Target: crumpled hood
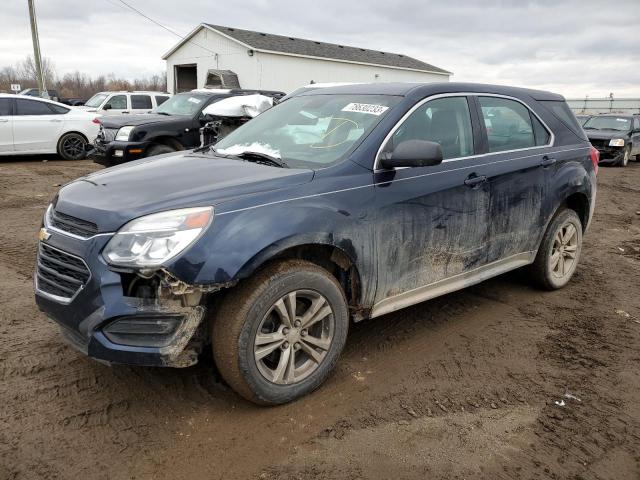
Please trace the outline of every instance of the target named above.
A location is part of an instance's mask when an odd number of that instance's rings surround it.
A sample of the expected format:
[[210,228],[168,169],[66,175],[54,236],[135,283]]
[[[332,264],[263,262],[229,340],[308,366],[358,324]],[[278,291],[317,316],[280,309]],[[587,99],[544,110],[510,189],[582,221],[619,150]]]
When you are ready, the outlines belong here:
[[278,168],[249,162],[206,155],[178,152],[140,160],[100,171],[78,179],[60,189],[56,206],[56,211],[97,223],[100,232],[113,232],[130,220],[148,214],[160,211],[194,206],[213,205],[232,198],[301,184],[311,181],[314,175],[314,170]]

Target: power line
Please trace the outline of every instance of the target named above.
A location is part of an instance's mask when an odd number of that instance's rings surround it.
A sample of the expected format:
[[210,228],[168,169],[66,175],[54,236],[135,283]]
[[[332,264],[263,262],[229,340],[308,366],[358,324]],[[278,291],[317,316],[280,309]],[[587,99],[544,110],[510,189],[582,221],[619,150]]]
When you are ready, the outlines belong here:
[[[181,39],[199,47],[215,55],[218,55],[218,53],[180,34],[174,30],[166,26],[154,19],[145,14],[141,11],[123,0],[116,0],[121,4],[125,6],[125,7],[149,21]],[[106,0],[113,5],[114,5],[110,0]]]

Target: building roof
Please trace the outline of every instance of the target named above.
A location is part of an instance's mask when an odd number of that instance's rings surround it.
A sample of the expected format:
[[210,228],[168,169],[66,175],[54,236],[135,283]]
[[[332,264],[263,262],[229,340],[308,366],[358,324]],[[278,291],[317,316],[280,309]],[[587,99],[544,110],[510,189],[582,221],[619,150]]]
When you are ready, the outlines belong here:
[[341,61],[415,70],[445,75],[451,75],[448,71],[405,55],[342,45],[291,37],[204,23],[162,57],[166,59],[202,27],[208,28],[228,37],[242,44],[248,48],[257,51],[318,58]]

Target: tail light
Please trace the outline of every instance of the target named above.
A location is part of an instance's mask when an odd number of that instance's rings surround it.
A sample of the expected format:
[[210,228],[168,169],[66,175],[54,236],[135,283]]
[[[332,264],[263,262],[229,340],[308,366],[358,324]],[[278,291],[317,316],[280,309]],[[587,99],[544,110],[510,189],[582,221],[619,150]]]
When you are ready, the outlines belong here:
[[101,120],[97,117],[92,120],[92,123],[97,124],[101,124]]
[[600,154],[598,150],[595,147],[591,146],[590,149],[590,157],[594,167],[595,173],[597,176],[598,172],[598,166],[600,158]]

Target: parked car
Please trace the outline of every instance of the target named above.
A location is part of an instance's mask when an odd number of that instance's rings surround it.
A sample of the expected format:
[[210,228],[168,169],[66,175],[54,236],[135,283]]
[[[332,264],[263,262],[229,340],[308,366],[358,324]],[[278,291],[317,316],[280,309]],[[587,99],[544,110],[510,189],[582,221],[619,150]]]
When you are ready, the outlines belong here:
[[627,167],[629,160],[633,157],[640,161],[640,115],[628,115],[603,114],[592,117],[584,123],[583,127],[592,145],[599,150],[601,164],[612,164],[619,167]]
[[587,120],[589,120],[592,116],[593,115],[577,114],[576,117],[580,125],[583,126]]
[[109,91],[97,93],[84,103],[80,108],[89,112],[96,113],[107,116],[116,115],[146,113],[167,101],[170,97],[170,94],[161,92],[141,91],[135,91],[131,92],[123,91]]
[[200,145],[200,130],[209,119],[202,112],[208,106],[222,99],[234,96],[259,93],[277,98],[285,94],[281,92],[245,90],[202,89],[176,95],[148,114],[133,116],[118,116],[103,118],[99,134],[94,145],[95,149],[91,154],[96,162],[108,166],[156,155],[194,148]]
[[99,127],[95,114],[87,113],[59,103],[39,98],[30,98],[7,94],[0,94],[0,156],[12,155],[56,153],[66,160],[75,160],[86,157],[85,146],[96,138]]
[[335,366],[346,340],[350,322],[380,316],[528,265],[531,279],[550,291],[565,286],[577,268],[583,237],[594,212],[598,152],[592,147],[561,95],[501,86],[450,83],[416,84],[395,83],[345,86],[309,91],[274,106],[205,150],[178,152],[93,173],[62,187],[45,214],[35,276],[38,307],[62,326],[63,335],[79,350],[101,361],[153,366],[186,366],[195,363],[202,348],[211,343],[217,368],[229,385],[245,398],[263,405],[288,402],[319,387]]
[[[19,91],[19,95],[23,95],[33,97],[40,97],[40,90],[37,88],[30,88]],[[59,101],[58,91],[53,89],[48,89],[47,92],[49,96],[49,99],[55,101]]]

